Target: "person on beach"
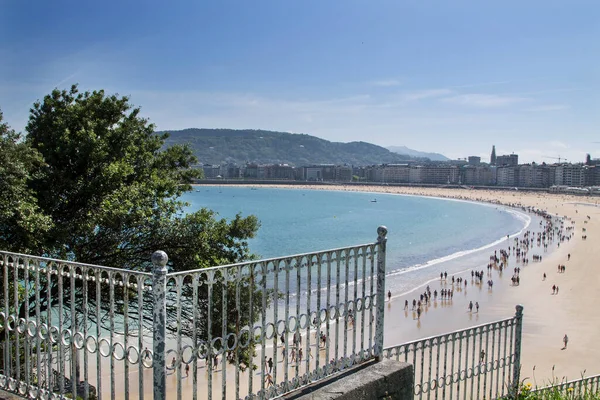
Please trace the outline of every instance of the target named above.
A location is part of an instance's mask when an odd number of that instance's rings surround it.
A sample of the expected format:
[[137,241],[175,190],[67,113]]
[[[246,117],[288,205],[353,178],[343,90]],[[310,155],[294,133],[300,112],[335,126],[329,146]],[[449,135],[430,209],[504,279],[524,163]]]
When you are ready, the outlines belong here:
[[480,353],[480,363],[483,363],[485,358],[485,351],[482,349]]
[[469,308],[469,312],[472,312],[473,307],[473,303],[471,300],[469,303],[468,310]]
[[274,384],[272,377],[270,374],[271,373],[267,373],[265,377],[266,385],[268,387],[273,386]]
[[187,363],[185,369],[186,377],[190,376],[189,375],[190,365],[188,364]]
[[391,291],[388,291],[388,301],[391,301],[391,295],[392,297]]
[[476,311],[478,314],[479,308],[479,304],[477,301],[475,304]]
[[404,310],[407,310],[409,306],[408,300],[405,300],[405,303]]
[[273,365],[273,359],[271,358],[269,358],[267,362],[268,367],[269,369],[269,373],[273,372],[272,371]]
[[546,279],[546,275],[544,272],[543,277],[544,282]]
[[559,291],[559,287],[557,286],[556,286],[556,293],[557,295]]
[[569,261],[571,256],[569,252],[568,257],[568,261]]
[[417,319],[420,320],[421,312],[421,308],[419,308],[421,307],[417,308]]
[[555,294],[556,292],[556,285],[553,285],[552,287],[553,293],[551,294]]
[[567,334],[565,334],[563,338],[564,345],[564,349],[568,348],[567,347],[568,341],[569,340]]

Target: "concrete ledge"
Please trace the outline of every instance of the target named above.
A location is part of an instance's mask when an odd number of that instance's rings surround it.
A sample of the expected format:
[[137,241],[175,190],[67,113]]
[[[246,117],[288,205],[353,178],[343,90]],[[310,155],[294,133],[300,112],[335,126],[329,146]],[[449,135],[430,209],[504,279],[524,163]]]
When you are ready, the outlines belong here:
[[3,391],[5,390],[0,390],[0,400],[20,400],[25,399],[25,397],[21,397],[15,394],[9,392]]
[[398,400],[414,400],[414,378],[412,365],[392,360],[385,360],[380,362],[370,362],[354,368],[287,395],[282,399],[291,400],[369,400],[373,399]]

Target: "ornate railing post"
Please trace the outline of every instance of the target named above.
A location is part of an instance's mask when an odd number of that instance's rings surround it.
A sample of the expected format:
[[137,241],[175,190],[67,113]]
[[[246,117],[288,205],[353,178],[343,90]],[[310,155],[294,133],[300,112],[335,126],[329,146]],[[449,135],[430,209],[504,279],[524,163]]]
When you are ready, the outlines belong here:
[[515,324],[515,359],[514,361],[511,394],[516,395],[518,388],[520,380],[520,370],[521,366],[520,361],[521,351],[522,333],[522,329],[523,305],[516,305]]
[[385,226],[379,226],[377,230],[378,235],[377,242],[377,283],[376,302],[377,306],[376,313],[375,349],[375,355],[378,361],[383,360],[384,329],[385,285],[385,277],[386,265],[385,267],[386,255],[387,229]]
[[152,361],[153,369],[153,400],[162,400],[166,399],[166,367],[165,350],[166,328],[166,280],[168,256],[164,251],[157,251],[152,254],[153,272],[153,357]]

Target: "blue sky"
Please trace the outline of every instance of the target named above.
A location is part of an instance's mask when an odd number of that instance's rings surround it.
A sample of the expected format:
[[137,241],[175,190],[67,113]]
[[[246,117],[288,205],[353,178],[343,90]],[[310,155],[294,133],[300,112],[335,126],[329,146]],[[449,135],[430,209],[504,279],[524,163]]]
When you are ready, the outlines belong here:
[[404,145],[419,150],[440,152],[453,158],[480,155],[487,160],[493,143],[499,155],[515,151],[523,162],[552,162],[551,156],[582,162],[586,152],[600,158],[600,133],[600,1],[506,0],[502,1],[404,0],[338,1],[118,1],[0,1],[0,106],[6,119],[16,130],[24,130],[30,105],[56,87],[65,88],[76,82],[84,89],[102,89],[128,96],[160,130],[194,127],[268,129],[310,134],[334,141],[366,141],[385,146]]

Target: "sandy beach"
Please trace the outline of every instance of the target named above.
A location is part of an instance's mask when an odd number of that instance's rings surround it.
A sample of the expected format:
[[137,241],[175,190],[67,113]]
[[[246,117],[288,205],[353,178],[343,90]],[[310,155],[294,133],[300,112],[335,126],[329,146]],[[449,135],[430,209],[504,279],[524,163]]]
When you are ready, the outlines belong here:
[[[600,227],[600,199],[565,195],[516,191],[493,191],[458,189],[375,186],[304,186],[269,185],[275,187],[294,189],[359,191],[441,197],[537,208],[574,221],[573,238],[558,245],[556,240],[552,243],[553,251],[539,262],[530,262],[520,271],[520,285],[511,286],[510,271],[501,278],[495,276],[493,291],[472,286],[470,272],[464,275],[468,288],[455,293],[451,304],[438,302],[429,306],[424,312],[420,320],[414,320],[412,310],[404,311],[404,301],[415,299],[415,293],[395,297],[386,306],[385,345],[390,346],[421,338],[513,316],[517,303],[524,306],[522,361],[522,378],[529,378],[533,384],[543,386],[553,379],[577,379],[583,374],[588,376],[600,373],[600,347],[597,343],[600,330],[600,313],[596,311],[595,301],[600,283],[600,275],[596,270],[596,260],[600,259],[600,247],[595,245]],[[479,302],[481,307],[478,313],[468,313],[468,301]],[[431,292],[446,286],[432,275]],[[569,337],[568,348],[563,350],[563,338],[566,333]],[[552,295],[552,285],[560,287],[559,295]],[[558,273],[557,265],[565,265],[566,273]],[[511,269],[515,266],[515,255],[508,261]],[[537,248],[529,254],[547,254]],[[582,229],[586,229],[587,240],[582,239]],[[425,290],[415,290],[419,294]],[[544,272],[548,277],[543,280]]]

